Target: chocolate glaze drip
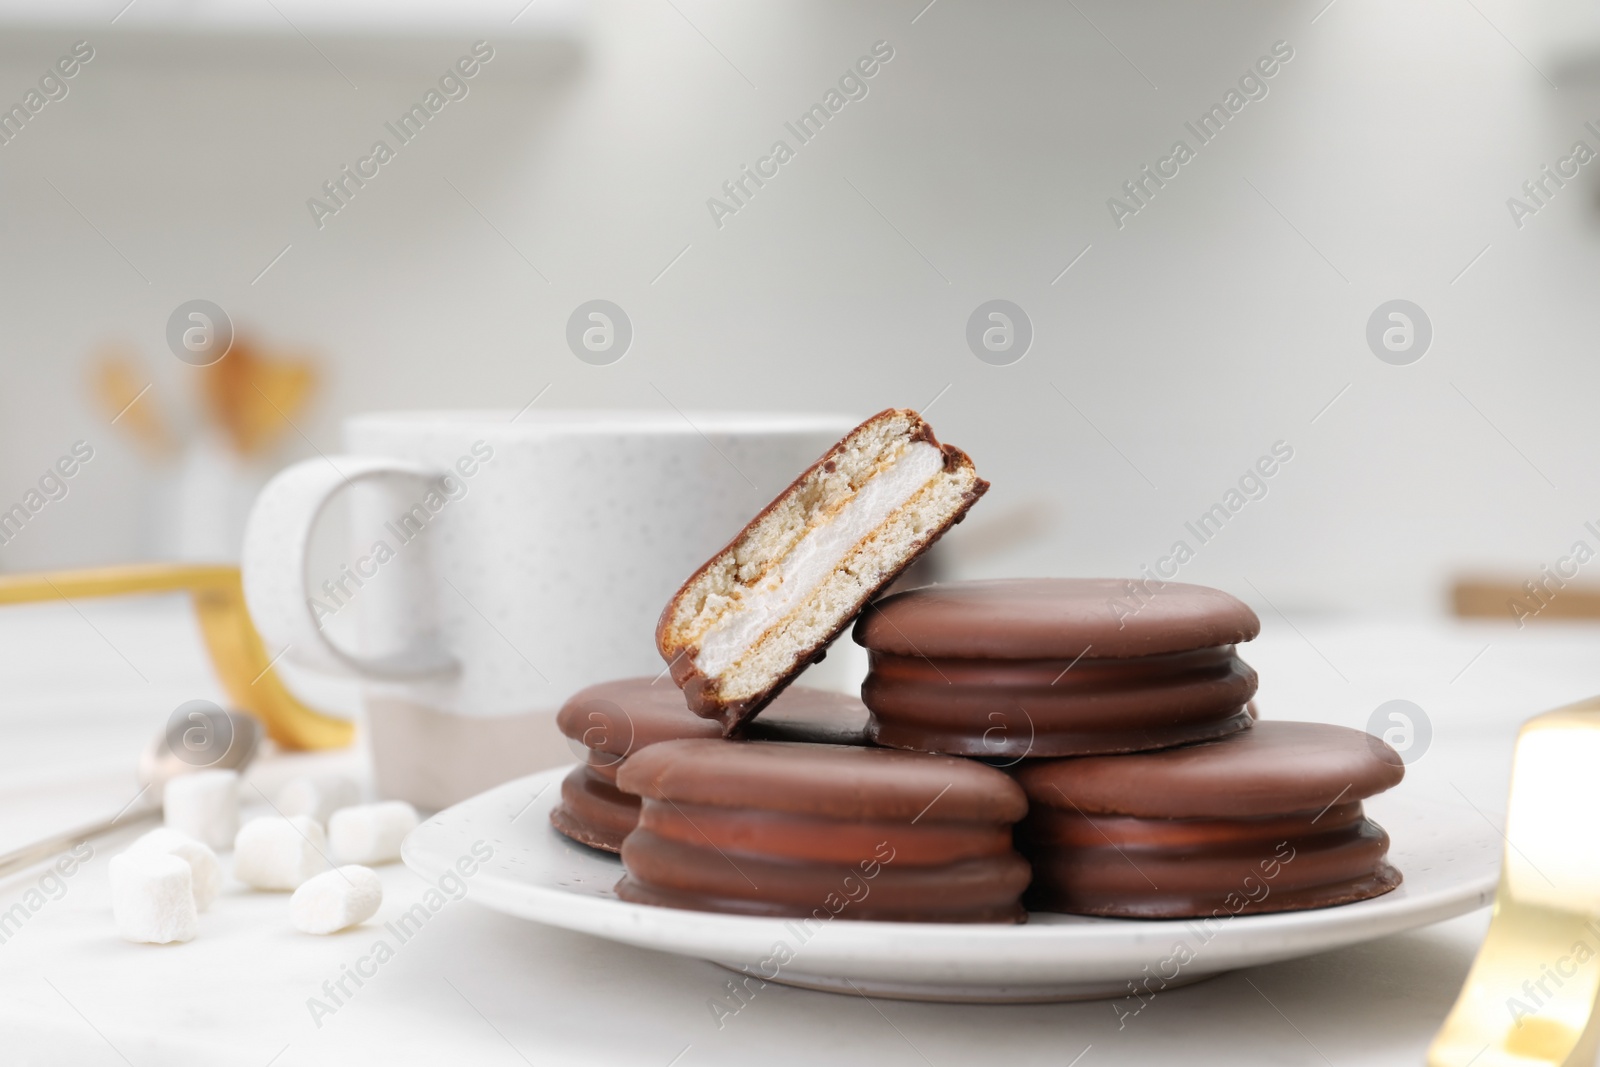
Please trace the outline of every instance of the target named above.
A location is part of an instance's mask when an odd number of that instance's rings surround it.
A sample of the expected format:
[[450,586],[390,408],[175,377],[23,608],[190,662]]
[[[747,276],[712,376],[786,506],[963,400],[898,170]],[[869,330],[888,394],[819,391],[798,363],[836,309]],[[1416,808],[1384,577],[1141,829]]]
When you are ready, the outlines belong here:
[[873,714],[872,737],[879,745],[979,757],[1046,757],[1139,751],[1210,739],[1248,728],[1252,719],[1243,708],[1257,690],[1257,674],[1238,657],[1232,644],[1211,648],[1122,659],[977,659],[913,656],[873,651],[861,696]]
[[849,821],[718,808],[645,799],[638,828],[626,840],[621,852],[628,875],[617,885],[618,896],[627,901],[688,909],[795,918],[959,922],[1020,922],[1026,917],[1018,899],[1030,876],[1028,864],[1013,850],[1007,824],[994,822]]
[[1018,846],[1033,863],[1034,879],[1026,901],[1035,910],[1133,918],[1219,917],[1324,907],[1378,896],[1400,885],[1402,875],[1385,861],[1389,840],[1382,828],[1365,817],[1359,800],[1319,811],[1233,819],[1166,819],[1085,813],[1037,805],[1017,830]]

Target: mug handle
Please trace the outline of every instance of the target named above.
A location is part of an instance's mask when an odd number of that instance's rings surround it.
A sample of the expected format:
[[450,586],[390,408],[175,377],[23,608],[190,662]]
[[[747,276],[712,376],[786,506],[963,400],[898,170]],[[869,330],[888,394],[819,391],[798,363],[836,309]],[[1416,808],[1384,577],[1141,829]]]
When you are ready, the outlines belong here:
[[338,455],[299,462],[278,473],[260,492],[247,521],[242,552],[242,578],[245,597],[255,625],[271,649],[305,665],[380,681],[410,681],[458,674],[460,663],[438,646],[422,646],[386,656],[364,657],[338,647],[325,635],[310,604],[308,559],[311,535],[322,512],[342,490],[360,481],[407,476],[429,484],[446,477],[445,472],[407,461],[387,458]]

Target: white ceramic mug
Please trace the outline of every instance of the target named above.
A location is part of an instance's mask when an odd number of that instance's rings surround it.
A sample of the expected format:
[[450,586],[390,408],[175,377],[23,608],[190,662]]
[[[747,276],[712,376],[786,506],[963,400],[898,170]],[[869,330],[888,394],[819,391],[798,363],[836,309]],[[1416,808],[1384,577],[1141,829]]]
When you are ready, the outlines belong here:
[[[270,652],[301,666],[361,678],[366,729],[380,793],[441,807],[490,786],[571,758],[553,724],[553,714],[574,690],[600,681],[663,670],[653,645],[656,616],[677,587],[784,487],[856,423],[846,416],[609,412],[486,412],[374,414],[353,418],[344,426],[347,453],[307,460],[283,470],[262,490],[249,519],[242,556],[247,603]],[[313,535],[332,500],[348,494],[348,552],[321,563]]]

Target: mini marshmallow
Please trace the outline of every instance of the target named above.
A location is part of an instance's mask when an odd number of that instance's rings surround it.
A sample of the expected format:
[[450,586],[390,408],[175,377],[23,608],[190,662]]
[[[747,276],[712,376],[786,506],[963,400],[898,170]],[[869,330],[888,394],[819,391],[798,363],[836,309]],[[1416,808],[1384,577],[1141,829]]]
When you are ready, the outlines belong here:
[[329,839],[335,855],[343,862],[375,865],[399,860],[401,841],[419,822],[417,811],[408,803],[401,800],[348,807],[335,812],[329,822]]
[[198,932],[198,919],[190,865],[181,858],[151,849],[133,849],[112,858],[109,863],[112,909],[119,934],[128,941],[159,944],[190,941]]
[[304,815],[290,818],[268,817],[254,819],[240,829],[234,843],[234,877],[255,889],[293,890],[327,868],[327,839],[322,827],[314,820]]
[[238,773],[232,770],[203,770],[176,776],[165,784],[163,798],[165,825],[214,849],[223,850],[230,847],[239,828],[238,807]]
[[375,915],[382,901],[382,886],[377,874],[365,866],[349,865],[326,872],[308,880],[295,891],[290,901],[290,918],[296,930],[312,934],[330,934],[365,921]]
[[274,805],[280,814],[290,817],[299,815],[310,816],[325,825],[334,811],[359,803],[359,789],[356,783],[347,777],[331,775],[316,777],[299,777],[289,780],[278,792]]
[[145,851],[175,856],[188,864],[191,870],[194,901],[198,911],[206,911],[221,890],[222,870],[214,852],[204,844],[176,831],[165,828],[158,828],[147,833],[134,842],[126,852]]

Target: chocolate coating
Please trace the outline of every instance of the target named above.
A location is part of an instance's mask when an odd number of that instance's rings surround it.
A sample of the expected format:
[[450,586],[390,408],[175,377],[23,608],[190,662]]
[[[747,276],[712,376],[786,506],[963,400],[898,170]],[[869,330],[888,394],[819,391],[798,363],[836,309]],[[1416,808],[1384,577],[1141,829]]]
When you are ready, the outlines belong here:
[[1182,583],[1159,583],[1112,579],[1033,578],[974,581],[934,585],[887,596],[857,620],[853,638],[868,649],[915,656],[991,659],[1122,658],[1229,645],[1253,639],[1260,631],[1259,619],[1247,605],[1221,590]]
[[1041,762],[1019,768],[1017,777],[1037,803],[1089,812],[1165,818],[1233,818],[1318,810],[1334,802],[1359,800],[1390,789],[1404,778],[1404,762],[1388,744],[1361,731],[1335,725],[1262,719],[1249,730],[1214,741],[1136,755]]
[[1210,739],[1248,728],[1251,720],[1244,706],[1258,686],[1256,673],[1236,656],[1231,645],[1222,647],[1128,659],[1026,660],[927,658],[873,652],[861,695],[873,714],[871,733],[875,743],[892,747],[982,757],[1036,758],[1137,751]]
[[550,812],[551,823],[562,834],[587,846],[615,853],[619,851],[623,840],[635,827],[639,814],[639,798],[621,792],[611,780],[589,767],[579,765],[563,779],[561,786],[561,804]]
[[621,852],[627,875],[616,888],[620,898],[638,903],[755,915],[912,921],[1019,922],[1025,917],[1018,900],[1031,875],[1027,863],[1014,851],[1010,827],[1027,809],[1022,789],[1000,772],[971,761],[884,750],[795,743],[678,741],[659,744],[629,759],[619,774],[619,788],[643,798],[639,827],[625,839]]
[[740,745],[708,744],[702,741],[682,741],[653,746],[631,758],[618,775],[618,788],[645,798],[679,803],[785,813],[839,820],[910,820],[926,812],[927,819],[1011,823],[1025,815],[1028,805],[1021,790],[1004,774],[971,760],[889,750],[781,742]]
[[[747,856],[721,858],[711,849],[662,838],[643,825],[627,838],[621,855],[629,873],[617,886],[618,897],[631,903],[758,916],[869,921],[1022,923],[1026,916],[1018,900],[1031,877],[1028,864],[1012,850],[1002,856],[952,862],[932,867],[897,867],[877,861],[869,850],[859,860],[832,864],[805,864]],[[884,838],[885,855],[894,856],[894,845]]]
[[1013,579],[928,586],[886,597],[856,622],[855,640],[868,648],[871,669],[861,694],[873,714],[872,739],[885,746],[971,756],[1018,759],[1139,751],[1211,739],[1246,729],[1252,719],[1245,708],[1258,686],[1255,672],[1236,657],[1233,643],[1255,637],[1260,623],[1249,607],[1222,591],[1178,583],[1138,583],[1100,579]]
[[1031,860],[1035,876],[1026,901],[1033,910],[1134,918],[1173,918],[1299,910],[1337,905],[1380,895],[1400,885],[1401,875],[1384,859],[1390,839],[1378,825],[1363,817],[1360,802],[1333,807],[1313,825],[1318,813],[1233,820],[1167,820],[1054,812],[1031,819],[1018,833],[1018,846]]
[[[565,736],[583,745],[594,757],[588,761],[595,766],[615,765],[632,752],[666,740],[723,737],[721,726],[695,714],[686,706],[684,695],[664,677],[623,679],[592,685],[571,696],[557,714],[557,726]],[[861,702],[850,695],[794,685],[780,694],[758,720],[750,723],[743,735],[753,739],[790,740],[851,745],[866,745],[867,712]]]
[[639,677],[604,682],[584,688],[569,698],[556,715],[559,731],[588,750],[588,762],[592,765],[615,765],[632,752],[663,741],[697,737],[719,738],[721,730],[687,710],[682,693],[666,679]]
[[1360,731],[1314,724],[1264,720],[1248,731],[1215,741],[1136,755],[1032,762],[1018,768],[1015,775],[1028,792],[1031,813],[1017,831],[1018,846],[1033,864],[1035,877],[1027,900],[1034,909],[1131,918],[1213,917],[1324,907],[1381,895],[1400,884],[1402,875],[1386,862],[1388,834],[1364,816],[1360,800],[1397,784],[1404,770],[1397,753]]
[[735,733],[735,738],[768,741],[787,741],[862,747],[871,745],[868,733],[870,715],[858,696],[800,686],[790,686],[784,690],[754,719],[746,720]]
[[[688,738],[721,739],[722,731],[718,724],[695,715],[684,703],[683,695],[666,680],[637,677],[592,685],[571,697],[557,714],[557,726],[578,748],[585,764],[562,781],[562,803],[550,813],[551,823],[560,833],[592,847],[615,852],[638,820],[639,798],[619,791],[614,784],[622,764],[630,755],[661,742]],[[753,738],[867,746],[868,713],[859,700],[844,694],[797,686],[785,691],[746,732]]]

